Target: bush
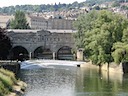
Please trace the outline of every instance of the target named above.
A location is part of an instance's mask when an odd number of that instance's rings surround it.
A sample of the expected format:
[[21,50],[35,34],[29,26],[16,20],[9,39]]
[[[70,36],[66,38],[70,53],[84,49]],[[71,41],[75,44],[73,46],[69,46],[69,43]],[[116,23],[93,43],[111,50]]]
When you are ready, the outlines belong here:
[[10,90],[12,90],[13,80],[12,82],[11,78],[1,73],[0,74],[0,81],[2,81],[2,82],[5,86],[6,87]]
[[1,73],[9,77],[10,77],[14,84],[16,84],[17,80],[16,81],[15,74],[14,73],[8,70],[6,70],[2,68],[0,70]]
[[21,87],[21,89],[25,87],[25,83],[21,82],[23,83],[20,83],[21,84],[23,85],[21,86],[19,84],[19,82],[20,81],[15,78],[15,74],[12,72],[8,70],[1,68],[0,69],[0,96],[5,96],[11,93],[12,92],[16,93],[19,92],[20,93],[21,91],[22,90],[19,91],[18,89],[18,92],[16,88],[15,90],[15,86],[17,86]]

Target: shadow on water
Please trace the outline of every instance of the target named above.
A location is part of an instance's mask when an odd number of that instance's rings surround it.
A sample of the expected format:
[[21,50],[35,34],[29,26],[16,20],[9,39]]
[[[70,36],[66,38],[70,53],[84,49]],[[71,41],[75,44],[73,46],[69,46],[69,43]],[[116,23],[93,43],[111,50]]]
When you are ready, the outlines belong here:
[[124,75],[123,74],[111,73],[104,71],[99,73],[99,70],[93,69],[82,68],[61,66],[49,66],[49,68],[30,69],[22,69],[20,75],[21,80],[25,81],[28,85],[28,88],[27,88],[24,96],[128,96],[128,74]]
[[[77,91],[75,96],[128,96],[128,74],[122,75],[124,74],[121,74],[104,71],[99,72],[99,70],[87,69],[82,69],[81,67],[81,70],[79,74],[83,74],[79,76],[81,77],[77,79],[78,83],[76,83],[78,87],[76,88],[76,92]],[[80,79],[82,83],[79,83]]]

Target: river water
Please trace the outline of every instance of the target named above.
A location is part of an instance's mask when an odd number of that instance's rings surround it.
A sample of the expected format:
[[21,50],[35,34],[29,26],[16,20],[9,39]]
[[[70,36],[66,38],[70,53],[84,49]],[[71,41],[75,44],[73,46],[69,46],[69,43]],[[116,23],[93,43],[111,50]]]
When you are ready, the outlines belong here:
[[99,72],[99,70],[86,68],[82,68],[70,66],[50,66],[46,68],[27,69],[21,69],[20,75],[20,79],[27,83],[28,85],[28,86],[24,95],[22,96],[128,96],[128,75],[126,75],[114,73],[111,74],[107,72]]

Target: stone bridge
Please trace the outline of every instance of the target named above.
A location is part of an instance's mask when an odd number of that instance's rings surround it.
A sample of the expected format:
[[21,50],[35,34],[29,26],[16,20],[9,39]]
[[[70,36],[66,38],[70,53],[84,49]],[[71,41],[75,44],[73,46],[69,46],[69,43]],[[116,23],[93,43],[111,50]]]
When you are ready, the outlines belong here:
[[13,45],[13,46],[10,52],[9,58],[14,60],[19,58],[21,55],[26,59],[32,58],[53,59],[73,59],[74,57],[73,50],[75,50],[75,46],[74,42],[73,33],[77,32],[76,31],[70,30],[8,30],[8,35],[12,41]]

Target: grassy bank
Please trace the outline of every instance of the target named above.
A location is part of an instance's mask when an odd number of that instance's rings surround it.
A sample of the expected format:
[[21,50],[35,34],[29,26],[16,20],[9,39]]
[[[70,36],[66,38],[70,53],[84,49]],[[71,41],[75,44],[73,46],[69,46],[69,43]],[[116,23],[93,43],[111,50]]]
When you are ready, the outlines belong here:
[[[25,88],[26,84],[22,82],[22,84],[18,82],[21,82],[15,78],[15,74],[13,72],[6,70],[2,68],[0,68],[0,96],[5,96],[6,95],[7,96],[13,92],[14,93],[18,93],[19,91],[19,94],[22,90],[22,88]],[[17,86],[18,87],[18,91],[16,88],[16,87],[13,86]]]

